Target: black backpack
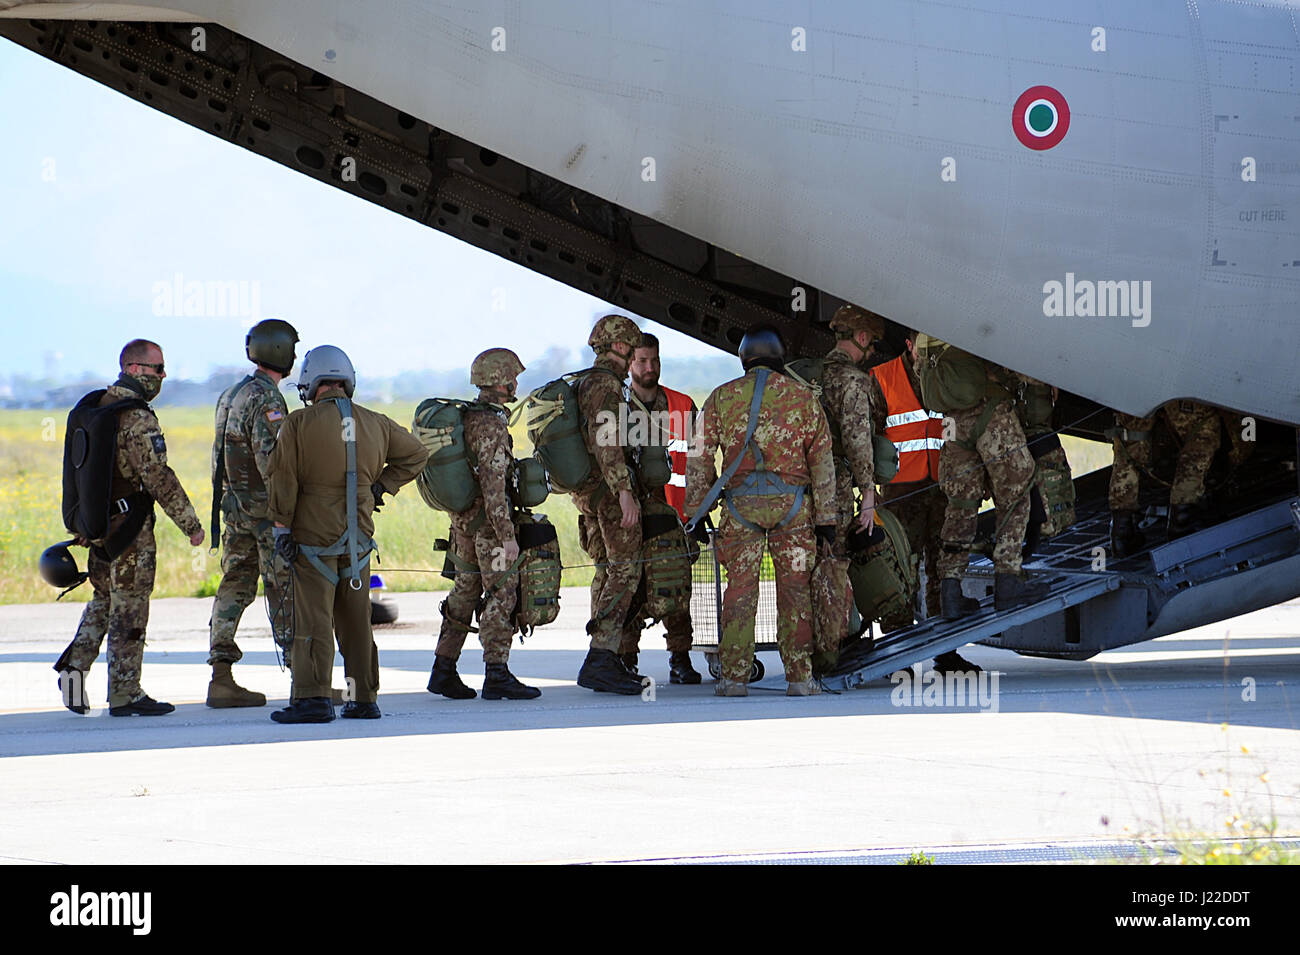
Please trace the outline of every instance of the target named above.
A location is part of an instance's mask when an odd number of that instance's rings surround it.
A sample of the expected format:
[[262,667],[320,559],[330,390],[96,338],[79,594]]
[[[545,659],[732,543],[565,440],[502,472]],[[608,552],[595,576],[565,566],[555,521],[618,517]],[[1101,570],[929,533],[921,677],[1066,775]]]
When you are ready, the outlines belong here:
[[[114,500],[111,493],[116,459],[118,426],[121,412],[133,408],[148,409],[148,403],[140,398],[126,399],[99,406],[107,390],[101,389],[86,394],[70,412],[67,421],[63,465],[63,516],[65,527],[72,533],[88,541],[103,541],[102,545],[91,546],[96,555],[106,560],[113,560],[132,543],[152,510],[152,498],[145,492],[135,492],[126,498]],[[110,519],[122,513],[129,515],[122,526],[109,537]]]

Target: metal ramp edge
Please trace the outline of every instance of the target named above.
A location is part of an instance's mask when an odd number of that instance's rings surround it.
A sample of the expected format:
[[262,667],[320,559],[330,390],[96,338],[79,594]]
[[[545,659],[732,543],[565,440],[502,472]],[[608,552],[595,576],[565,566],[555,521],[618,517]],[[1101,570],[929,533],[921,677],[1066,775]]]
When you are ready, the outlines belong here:
[[1079,575],[1047,577],[1051,589],[1047,597],[1040,601],[1000,613],[994,610],[992,596],[982,600],[980,611],[957,621],[947,621],[936,617],[891,633],[877,640],[873,650],[822,678],[823,686],[833,690],[855,689],[914,663],[930,659],[945,652],[995,636],[1007,628],[1022,625],[1082,603],[1119,588],[1123,580],[1120,573],[1097,573],[1080,579]]

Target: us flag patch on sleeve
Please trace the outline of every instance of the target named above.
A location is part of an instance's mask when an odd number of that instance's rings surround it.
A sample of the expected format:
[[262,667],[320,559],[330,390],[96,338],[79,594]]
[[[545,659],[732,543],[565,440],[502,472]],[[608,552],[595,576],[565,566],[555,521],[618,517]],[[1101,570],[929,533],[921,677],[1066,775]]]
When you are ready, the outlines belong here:
[[269,422],[277,422],[283,419],[283,414],[278,410],[274,409],[266,412],[266,417]]

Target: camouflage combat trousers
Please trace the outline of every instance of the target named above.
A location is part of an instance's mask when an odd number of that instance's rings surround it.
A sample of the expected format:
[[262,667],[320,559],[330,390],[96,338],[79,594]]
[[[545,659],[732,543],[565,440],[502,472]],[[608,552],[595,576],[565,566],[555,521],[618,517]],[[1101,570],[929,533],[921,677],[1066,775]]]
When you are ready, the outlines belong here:
[[618,496],[602,486],[594,495],[573,498],[580,512],[578,523],[580,545],[596,566],[590,589],[591,607],[587,630],[591,638],[590,647],[619,653],[624,627],[642,575],[641,555],[642,537],[640,521],[630,528],[622,528]]
[[292,699],[330,697],[336,640],[344,662],[345,677],[356,702],[376,702],[379,683],[378,651],[374,642],[370,620],[370,571],[368,560],[361,572],[361,586],[354,590],[347,575],[350,564],[346,556],[318,558],[339,576],[338,584],[333,584],[309,563],[303,554],[293,563],[295,610],[292,666]]
[[130,546],[112,562],[104,561],[91,553],[88,565],[89,580],[95,593],[83,611],[76,634],[55,668],[88,672],[98,655],[106,632],[108,637],[109,705],[115,706],[127,705],[144,695],[140,682],[146,630],[156,567],[156,548],[154,534],[154,518],[150,517]]
[[[716,538],[717,555],[728,577],[723,597],[722,628],[719,657],[722,678],[747,682],[753,659],[760,570],[765,538],[774,568],[778,620],[777,639],[788,682],[800,682],[811,678],[810,654],[813,642],[813,623],[809,581],[816,551],[811,522],[811,502],[806,498],[799,512],[787,525],[767,533],[750,529],[737,522],[725,506]],[[735,497],[736,510],[749,521],[762,528],[772,528],[787,514],[793,502],[793,494]]]
[[939,565],[940,543],[947,502],[941,487],[936,483],[913,482],[887,485],[879,490],[877,498],[902,524],[913,552],[917,556],[919,567],[924,573],[924,605],[917,607],[917,620],[939,614]]
[[450,533],[452,552],[458,560],[453,586],[442,609],[442,622],[435,654],[456,661],[462,650],[475,609],[486,587],[488,594],[478,621],[479,637],[485,664],[507,664],[515,630],[512,620],[516,604],[519,580],[517,572],[506,574],[492,568],[504,566],[501,544],[485,527],[474,534],[467,534],[453,526]]
[[265,597],[273,619],[273,638],[278,646],[287,651],[291,648],[293,615],[292,596],[287,566],[275,557],[271,522],[232,521],[227,519],[223,524],[221,565],[222,577],[214,602],[209,623],[211,644],[208,665],[237,662],[243,657],[234,637],[243,613],[256,597],[258,576],[265,585]]
[[985,409],[987,399],[971,409],[954,413],[955,439],[946,440],[940,452],[940,484],[948,500],[941,534],[942,550],[937,563],[940,578],[958,578],[965,570],[976,531],[978,512],[984,493],[986,477],[997,509],[997,524],[993,560],[997,573],[1018,574],[1030,511],[1029,489],[1034,473],[1034,461],[1026,445],[1025,435],[1011,401],[1001,401],[995,409],[984,431],[975,441],[975,450],[959,447],[956,441],[969,441],[975,426]]
[[[1170,504],[1174,506],[1195,504],[1205,495],[1205,479],[1220,442],[1219,417],[1213,408],[1192,402],[1168,402],[1161,410],[1181,445],[1170,493]],[[1128,441],[1118,434],[1113,440],[1114,461],[1109,489],[1110,510],[1137,510],[1142,473],[1151,465],[1151,432],[1155,424],[1155,417],[1139,417],[1116,413],[1117,428],[1147,436]]]

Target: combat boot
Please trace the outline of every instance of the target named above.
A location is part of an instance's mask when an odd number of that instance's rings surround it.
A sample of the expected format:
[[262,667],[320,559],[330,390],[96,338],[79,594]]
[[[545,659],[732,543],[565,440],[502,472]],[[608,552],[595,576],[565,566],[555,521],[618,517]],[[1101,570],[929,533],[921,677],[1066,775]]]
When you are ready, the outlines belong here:
[[715,695],[725,697],[746,697],[748,693],[747,683],[720,677],[715,685]]
[[248,690],[240,686],[234,681],[231,671],[231,663],[212,664],[213,673],[208,689],[206,703],[207,707],[218,708],[258,707],[266,705],[266,697],[261,693]]
[[508,699],[513,700],[535,699],[541,695],[541,690],[521,683],[509,670],[507,663],[486,664],[484,682],[482,688],[482,697],[486,700]]
[[790,697],[801,697],[819,695],[822,691],[819,681],[813,678],[807,680],[788,683],[786,695]]
[[669,680],[670,684],[689,685],[697,685],[701,683],[702,677],[693,667],[691,663],[689,651],[678,651],[670,654],[670,669]]
[[88,714],[90,708],[85,688],[85,672],[69,669],[59,671],[58,684],[63,705],[69,710],[80,715]]
[[982,672],[982,668],[960,656],[956,651],[949,651],[934,658],[932,666],[935,672],[940,674],[957,673],[977,673]]
[[375,702],[347,701],[342,708],[340,717],[346,719],[379,719],[383,715]]
[[464,684],[457,671],[455,661],[447,657],[436,655],[435,661],[427,687],[429,692],[439,694],[450,699],[471,699],[476,697],[476,691]]
[[940,599],[941,615],[944,620],[955,620],[979,611],[980,605],[977,599],[965,597],[962,593],[960,579],[952,578],[945,578],[940,581]]
[[117,706],[111,706],[109,712],[112,717],[141,715],[142,716],[158,716],[172,713],[175,709],[174,705],[166,702],[155,701],[146,694],[128,704]]
[[314,697],[293,700],[288,707],[272,712],[271,719],[278,723],[286,724],[309,723],[325,723],[333,721],[335,717],[332,703],[329,697]]
[[637,669],[639,654],[638,652],[618,653],[619,660],[630,675],[640,680],[642,676]]
[[589,652],[581,668],[576,681],[579,686],[598,691],[612,692],[625,695],[639,695],[643,689],[641,681],[629,673],[618,656],[613,651],[593,648]]
[[1046,597],[1049,591],[1049,584],[1044,581],[1032,582],[1018,575],[1005,573],[995,573],[994,607],[999,612],[1034,603]]
[[1197,519],[1198,513],[1195,505],[1179,504],[1181,505],[1170,505],[1168,517],[1168,539],[1172,540],[1186,535],[1197,529],[1198,523]]
[[1115,558],[1124,558],[1132,555],[1143,549],[1146,543],[1144,535],[1138,530],[1136,512],[1127,510],[1116,510],[1111,512],[1110,537],[1112,553]]

